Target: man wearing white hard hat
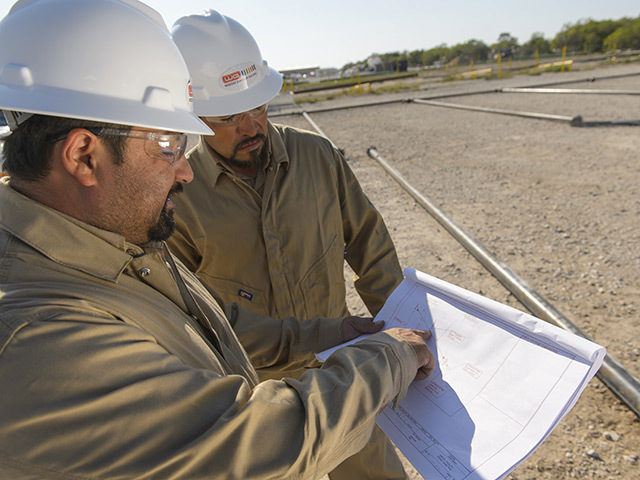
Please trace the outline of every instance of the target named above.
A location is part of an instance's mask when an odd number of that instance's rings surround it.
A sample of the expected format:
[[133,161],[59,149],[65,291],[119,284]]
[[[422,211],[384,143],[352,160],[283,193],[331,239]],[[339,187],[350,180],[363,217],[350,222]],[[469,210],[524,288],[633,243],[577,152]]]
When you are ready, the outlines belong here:
[[[214,136],[201,136],[198,145],[186,155],[196,175],[176,208],[177,230],[168,241],[171,251],[211,289],[228,302],[235,302],[247,309],[279,318],[294,316],[299,318],[336,317],[347,315],[344,261],[348,262],[357,276],[355,287],[372,315],[376,314],[388,296],[403,278],[393,243],[381,216],[368,199],[341,153],[327,139],[312,133],[268,122],[267,104],[282,88],[282,76],[267,64],[251,34],[236,20],[211,10],[204,14],[182,17],[174,24],[172,35],[184,58],[192,76],[195,113],[215,132]],[[369,455],[366,450],[330,474],[331,479],[370,478],[405,478],[405,473],[392,445],[376,428]],[[298,377],[307,369],[320,365],[310,353],[285,365],[257,364],[260,379]]]
[[[248,309],[276,317],[314,318],[318,316],[339,317],[347,314],[344,262],[348,262],[357,276],[355,287],[372,315],[377,313],[389,295],[403,278],[393,243],[381,216],[368,199],[341,153],[326,139],[313,133],[270,123],[266,106],[282,87],[282,76],[266,63],[252,35],[238,22],[215,11],[183,17],[174,24],[172,35],[184,57],[192,77],[195,113],[215,132],[214,136],[202,135],[198,145],[186,155],[195,173],[195,180],[185,190],[181,203],[176,210],[177,228],[169,243],[170,248],[206,284],[221,295],[224,300],[236,302]],[[290,365],[285,369],[261,369],[258,373],[265,378],[279,378],[283,375],[299,375],[303,367],[316,365],[310,356],[305,364]]]
[[190,479],[319,478],[365,446],[377,415],[388,403],[403,396],[412,379],[426,376],[435,362],[424,342],[428,334],[399,329],[374,335],[331,356],[324,367],[293,381],[259,382],[251,362],[277,364],[312,350],[318,351],[381,326],[356,317],[299,321],[293,318],[278,320],[221,303],[168,251],[164,241],[173,231],[173,198],[194,176],[183,154],[187,133],[208,135],[212,132],[191,112],[188,70],[161,17],[138,0],[19,0],[0,24],[0,108],[12,129],[3,146],[5,176],[0,184],[0,478],[13,480],[101,478]]

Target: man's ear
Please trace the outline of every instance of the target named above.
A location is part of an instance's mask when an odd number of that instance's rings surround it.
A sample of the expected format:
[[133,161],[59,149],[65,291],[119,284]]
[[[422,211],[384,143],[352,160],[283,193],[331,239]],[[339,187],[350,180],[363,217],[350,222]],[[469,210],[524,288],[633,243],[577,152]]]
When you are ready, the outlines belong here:
[[72,176],[76,178],[78,182],[85,186],[92,186],[97,183],[96,168],[96,162],[99,155],[100,148],[100,143],[97,136],[85,129],[81,128],[75,128],[70,131],[62,145],[61,151],[62,163],[66,171]]

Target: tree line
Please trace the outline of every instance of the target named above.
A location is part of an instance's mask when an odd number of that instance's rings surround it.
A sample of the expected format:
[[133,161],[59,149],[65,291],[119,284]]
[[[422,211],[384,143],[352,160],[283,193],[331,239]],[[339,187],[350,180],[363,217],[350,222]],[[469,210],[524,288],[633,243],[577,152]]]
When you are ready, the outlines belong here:
[[[450,46],[443,44],[431,49],[377,54],[384,63],[406,62],[409,67],[420,67],[444,65],[455,60],[462,64],[473,62],[482,62],[497,58],[498,53],[504,58],[530,58],[537,54],[541,56],[557,54],[566,46],[568,53],[602,53],[615,50],[640,49],[640,16],[636,18],[625,17],[618,20],[601,20],[583,19],[574,24],[566,23],[560,32],[551,40],[546,40],[541,32],[534,33],[526,43],[519,44],[518,39],[507,32],[500,34],[496,43],[488,45],[481,41],[473,39],[461,44]],[[355,66],[361,62],[346,64],[343,69]]]

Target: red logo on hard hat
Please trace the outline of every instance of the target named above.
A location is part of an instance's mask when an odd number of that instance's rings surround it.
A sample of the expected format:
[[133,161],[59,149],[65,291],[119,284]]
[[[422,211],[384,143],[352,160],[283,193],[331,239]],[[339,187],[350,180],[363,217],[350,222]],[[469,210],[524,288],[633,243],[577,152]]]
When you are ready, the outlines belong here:
[[222,88],[226,89],[239,90],[249,88],[257,79],[258,72],[255,64],[249,63],[245,63],[243,64],[239,64],[232,67],[219,76],[219,83]]
[[222,78],[223,83],[229,83],[233,81],[237,80],[241,78],[241,73],[238,71],[235,72],[227,75],[223,75]]
[[188,84],[188,98],[191,103],[193,100],[193,91],[192,86],[190,81]]

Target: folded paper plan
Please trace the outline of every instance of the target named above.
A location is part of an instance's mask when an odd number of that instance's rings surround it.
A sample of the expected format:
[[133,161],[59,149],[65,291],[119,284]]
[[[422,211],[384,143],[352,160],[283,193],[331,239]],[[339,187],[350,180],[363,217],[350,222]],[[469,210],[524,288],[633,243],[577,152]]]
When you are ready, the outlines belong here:
[[[389,405],[379,417],[378,424],[421,474],[430,480],[502,479],[535,450],[576,403],[581,393],[600,367],[606,353],[603,347],[518,310],[407,267],[404,272],[405,277],[375,318],[385,321],[385,328],[400,327],[429,330],[434,334],[427,343],[437,360],[437,367],[429,378],[412,384],[407,395],[395,410]],[[322,361],[333,349],[318,356]]]

